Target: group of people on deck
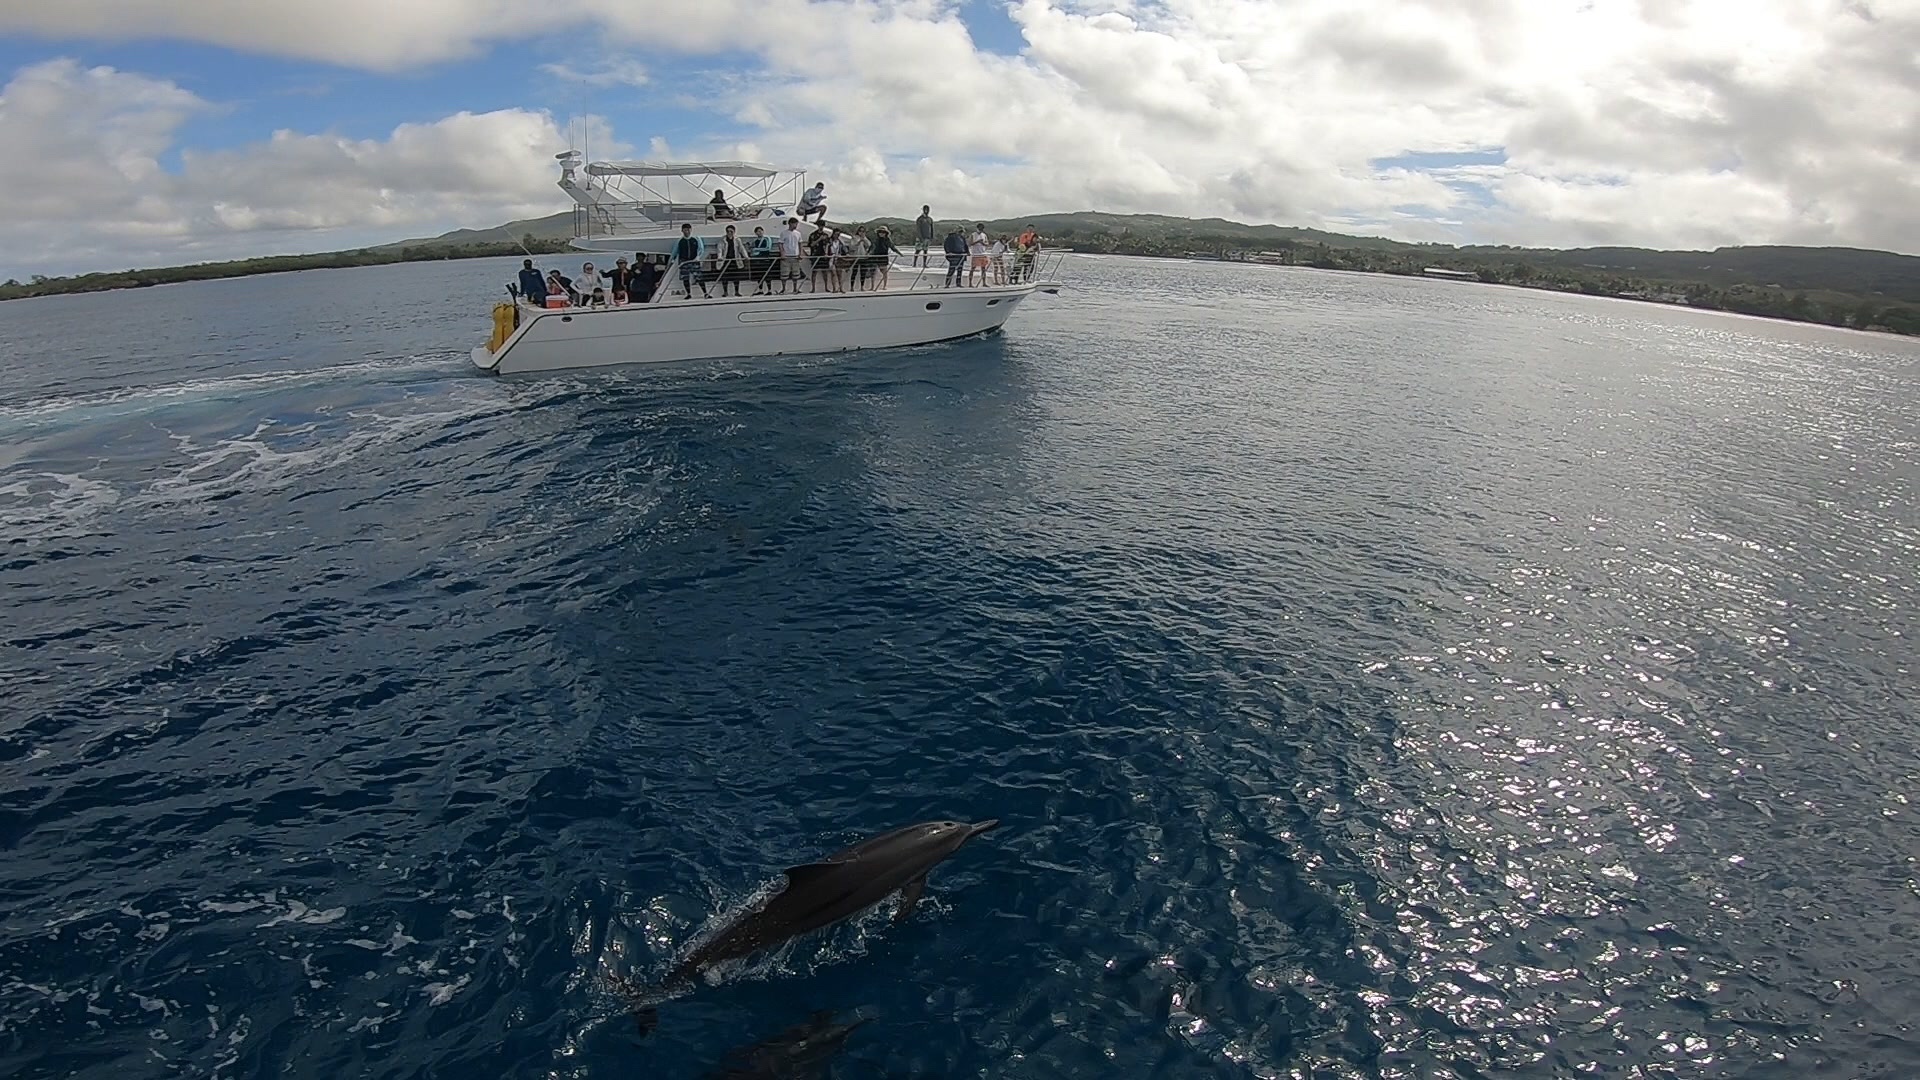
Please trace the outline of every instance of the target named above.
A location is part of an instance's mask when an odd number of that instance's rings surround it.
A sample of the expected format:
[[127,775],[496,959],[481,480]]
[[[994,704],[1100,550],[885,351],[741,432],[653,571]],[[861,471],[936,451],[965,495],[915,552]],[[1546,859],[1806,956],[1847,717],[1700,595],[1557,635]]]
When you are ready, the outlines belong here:
[[672,252],[683,296],[691,296],[696,286],[704,297],[712,297],[711,285],[718,284],[722,295],[742,295],[742,283],[753,282],[755,296],[808,291],[823,292],[872,291],[887,288],[892,258],[900,251],[887,226],[878,226],[871,235],[863,224],[849,232],[820,222],[803,234],[801,217],[788,217],[779,237],[769,236],[761,226],[754,227],[752,236],[742,236],[731,223],[710,247],[685,224]]
[[[856,226],[850,231],[825,223],[824,182],[809,190],[778,236],[768,236],[765,226],[754,226],[751,235],[741,235],[738,225],[726,223],[722,237],[710,243],[695,235],[692,224],[685,224],[667,259],[637,253],[633,262],[620,256],[612,270],[601,272],[588,261],[572,279],[555,270],[543,273],[527,258],[519,275],[519,293],[537,307],[614,306],[654,301],[667,293],[662,277],[676,266],[679,295],[689,299],[697,288],[703,298],[712,298],[714,284],[723,296],[743,296],[742,284],[752,282],[754,296],[807,292],[850,292],[886,290],[894,257],[903,253],[887,226]],[[1040,238],[1032,224],[1016,237],[987,235],[984,224],[977,224],[970,238],[958,225],[949,232],[942,247],[948,262],[945,287],[1018,284],[1031,278]],[[914,267],[927,267],[936,229],[928,205],[915,222]],[[735,220],[722,191],[717,191],[711,204],[713,220]],[[803,231],[803,221],[817,217],[810,231]]]
[[577,276],[569,277],[554,269],[543,273],[533,265],[533,259],[525,259],[518,275],[518,291],[528,302],[538,307],[606,306],[648,302],[656,294],[664,272],[663,260],[637,252],[633,264],[622,255],[610,271],[598,271],[592,262],[585,262]]
[[[1017,284],[1031,278],[1040,240],[1037,230],[1030,224],[1017,236],[991,236],[983,223],[978,223],[970,237],[958,226],[952,227],[942,246],[947,259],[946,287]],[[916,247],[916,265],[927,266],[925,240]],[[923,235],[930,240],[931,222],[922,208]]]

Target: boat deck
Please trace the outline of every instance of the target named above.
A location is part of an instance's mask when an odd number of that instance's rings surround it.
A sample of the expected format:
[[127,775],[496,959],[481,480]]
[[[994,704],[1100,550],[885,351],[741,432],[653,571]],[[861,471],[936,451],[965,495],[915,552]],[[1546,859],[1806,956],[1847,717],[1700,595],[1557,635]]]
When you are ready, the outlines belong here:
[[882,263],[849,256],[840,266],[813,266],[827,260],[804,257],[801,277],[784,276],[780,258],[750,259],[745,266],[721,271],[710,264],[703,266],[689,289],[677,263],[668,266],[649,300],[614,305],[609,294],[602,303],[589,299],[563,308],[542,310],[586,310],[608,307],[747,299],[765,299],[786,296],[868,295],[957,290],[1015,290],[1033,287],[1038,263],[1017,264],[1017,256],[1009,254],[999,267],[990,266],[984,273],[962,266],[956,284],[948,284],[949,270],[942,255],[938,265],[916,266],[909,262]]

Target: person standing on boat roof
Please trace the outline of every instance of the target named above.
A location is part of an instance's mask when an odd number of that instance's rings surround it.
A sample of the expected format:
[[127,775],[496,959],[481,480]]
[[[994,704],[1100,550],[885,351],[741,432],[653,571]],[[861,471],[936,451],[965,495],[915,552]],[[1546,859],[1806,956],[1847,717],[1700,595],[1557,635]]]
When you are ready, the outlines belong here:
[[823,224],[827,208],[824,182],[818,182],[813,188],[803,194],[797,212],[802,221],[817,214],[818,218],[817,224]]
[[536,307],[544,305],[547,291],[544,277],[533,265],[531,258],[523,260],[523,267],[518,275],[519,287],[522,295]]
[[935,237],[935,223],[930,214],[930,205],[923,205],[921,213],[916,220],[915,267],[924,267],[929,265],[929,251]]
[[675,244],[674,257],[680,264],[680,274],[684,295],[690,299],[692,286],[697,282],[702,290],[703,297],[711,298],[711,294],[700,274],[700,260],[703,254],[703,246],[699,238],[693,235],[691,223],[682,223],[682,237]]

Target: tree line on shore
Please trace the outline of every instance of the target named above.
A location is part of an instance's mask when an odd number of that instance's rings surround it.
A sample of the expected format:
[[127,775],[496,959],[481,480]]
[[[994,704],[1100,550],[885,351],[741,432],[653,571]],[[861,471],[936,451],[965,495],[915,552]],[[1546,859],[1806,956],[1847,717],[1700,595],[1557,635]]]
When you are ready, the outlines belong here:
[[396,247],[370,248],[299,255],[272,256],[168,267],[99,272],[63,277],[34,276],[27,281],[9,280],[0,284],[0,300],[156,286],[164,284],[306,270],[339,268],[437,260],[553,254],[570,250],[566,241],[526,235],[520,241],[467,244],[422,243]]
[[[1672,252],[1618,248],[1575,251],[1412,244],[1299,229],[1143,215],[1045,214],[985,223],[990,230],[1004,232],[1036,223],[1048,243],[1087,252],[1156,257],[1200,257],[1419,277],[1429,268],[1451,271],[1488,283],[1650,301],[1852,328],[1920,335],[1920,259],[1883,252],[1809,248],[1738,248],[1709,252]],[[345,251],[30,279],[0,283],[0,300],[282,272],[434,260],[556,254],[572,251],[566,239],[543,230],[525,232],[518,241],[465,242],[440,239]],[[897,228],[911,224],[897,219],[875,219]]]
[[1047,237],[1083,251],[1141,256],[1195,257],[1419,277],[1431,268],[1463,274],[1478,282],[1657,302],[1850,328],[1920,336],[1920,304],[1880,294],[1863,294],[1831,288],[1792,288],[1766,283],[1690,280],[1666,273],[1642,276],[1613,267],[1569,265],[1527,249],[1392,249],[1348,248],[1319,243],[1227,237],[1140,237],[1101,232],[1076,235],[1072,229]]

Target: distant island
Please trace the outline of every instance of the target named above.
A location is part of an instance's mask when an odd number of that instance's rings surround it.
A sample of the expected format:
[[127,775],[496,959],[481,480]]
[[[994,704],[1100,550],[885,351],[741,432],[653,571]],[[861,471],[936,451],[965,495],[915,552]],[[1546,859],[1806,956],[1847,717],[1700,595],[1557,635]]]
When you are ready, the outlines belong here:
[[[1155,257],[1218,259],[1411,276],[1449,277],[1514,286],[1639,300],[1868,330],[1920,336],[1920,257],[1871,250],[1831,247],[1745,246],[1695,252],[1613,247],[1568,250],[1408,243],[1307,229],[1159,215],[1078,212],[986,221],[989,231],[1013,233],[1032,223],[1049,242],[1084,252]],[[564,212],[483,230],[458,230],[437,236],[362,249],[34,279],[0,283],[0,300],[299,270],[434,260],[569,253],[573,214]],[[865,222],[900,229],[912,223],[896,217]]]

